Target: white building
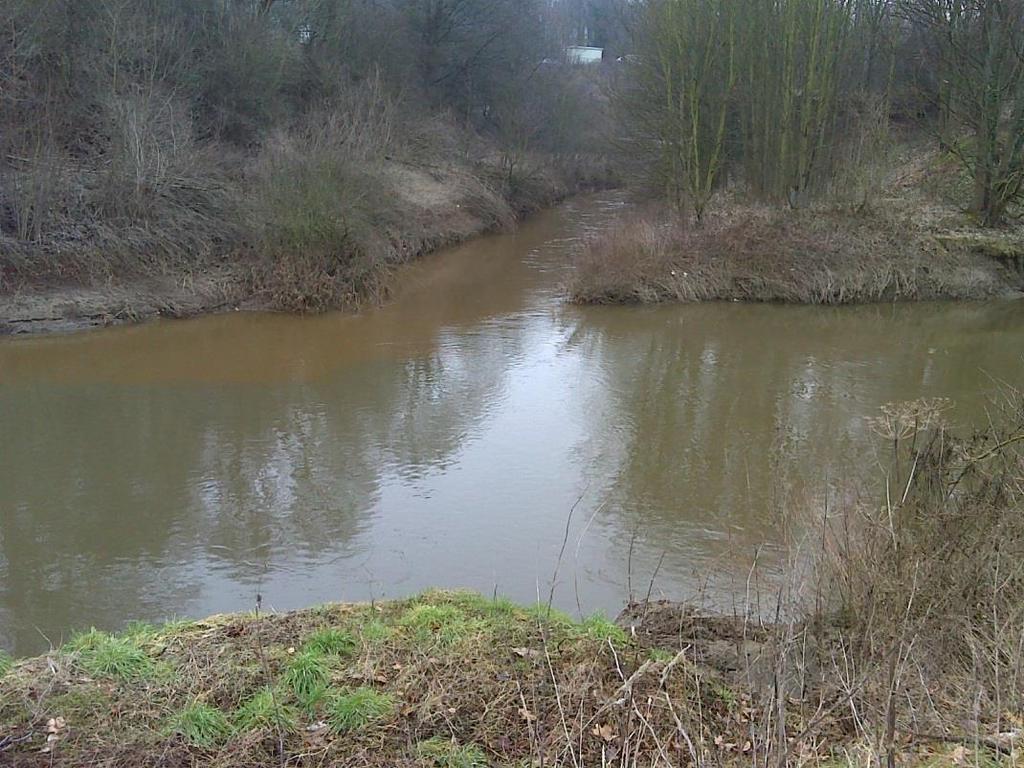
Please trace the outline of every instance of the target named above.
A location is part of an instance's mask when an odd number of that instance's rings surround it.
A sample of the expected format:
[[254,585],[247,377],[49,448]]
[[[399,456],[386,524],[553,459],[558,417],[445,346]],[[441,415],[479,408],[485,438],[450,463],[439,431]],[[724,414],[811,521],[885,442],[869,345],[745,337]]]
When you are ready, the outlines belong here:
[[575,64],[584,64],[601,63],[603,55],[603,49],[599,47],[583,46],[568,46],[565,51],[567,62]]

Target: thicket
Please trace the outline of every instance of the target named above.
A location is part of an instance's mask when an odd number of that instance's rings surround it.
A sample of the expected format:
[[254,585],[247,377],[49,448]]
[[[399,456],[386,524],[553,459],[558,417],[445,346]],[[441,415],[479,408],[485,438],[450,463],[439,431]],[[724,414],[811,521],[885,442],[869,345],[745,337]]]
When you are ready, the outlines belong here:
[[577,173],[582,155],[593,155],[601,100],[593,98],[595,76],[563,64],[554,8],[536,0],[8,0],[0,5],[0,289],[38,278],[82,279],[134,271],[152,273],[205,264],[214,256],[253,261],[253,270],[268,279],[304,272],[291,256],[316,260],[314,273],[338,279],[326,287],[314,274],[312,287],[331,295],[310,297],[299,279],[285,305],[335,304],[340,284],[357,293],[410,213],[396,203],[400,181],[384,171],[385,164],[415,167],[447,181],[457,176],[456,196],[486,218],[529,205],[541,164]]
[[[848,175],[872,164],[887,145],[893,124],[933,134],[937,145],[957,159],[973,183],[973,193],[965,203],[983,226],[1002,224],[1024,193],[1024,3],[1015,0],[648,0],[640,7],[634,33],[634,52],[619,81],[616,96],[626,154],[636,159],[647,182],[678,207],[687,207],[701,220],[715,191],[730,183],[740,185],[758,200],[803,207],[816,196],[848,182]],[[878,191],[869,182],[861,191],[864,204]]]

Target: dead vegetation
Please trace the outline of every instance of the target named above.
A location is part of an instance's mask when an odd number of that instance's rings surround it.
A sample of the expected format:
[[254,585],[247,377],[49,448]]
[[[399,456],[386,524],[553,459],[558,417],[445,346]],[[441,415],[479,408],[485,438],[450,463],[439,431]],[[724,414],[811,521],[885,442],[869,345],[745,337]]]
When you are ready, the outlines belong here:
[[857,210],[834,204],[792,210],[735,201],[717,206],[698,227],[663,212],[626,220],[608,235],[593,239],[580,250],[569,288],[570,299],[580,303],[644,303],[664,301],[688,302],[718,300],[830,304],[939,299],[982,299],[1006,294],[1024,285],[1017,260],[1024,251],[1024,239],[1019,232],[981,235],[962,222],[949,226],[950,211],[937,220],[919,199],[910,196]]
[[754,755],[763,745],[746,742],[751,702],[733,695],[723,672],[699,662],[688,645],[674,642],[657,649],[632,640],[619,626],[598,616],[578,623],[548,608],[522,609],[504,601],[457,593],[430,593],[414,600],[380,605],[335,606],[283,615],[223,617],[157,629],[138,627],[119,637],[90,632],[45,657],[18,663],[3,679],[0,702],[0,753],[14,765],[300,765],[433,766],[650,764],[671,766],[692,761],[692,750]]
[[[393,265],[448,242],[512,223],[521,214],[585,186],[609,182],[602,149],[589,133],[547,130],[581,105],[596,127],[603,107],[581,98],[601,77],[559,67],[538,70],[535,63],[562,45],[546,32],[552,24],[518,2],[460,2],[435,14],[430,3],[198,2],[74,0],[13,0],[0,8],[0,314],[5,330],[73,326],[74,317],[56,309],[50,294],[91,292],[87,314],[114,322],[160,314],[192,314],[232,304],[296,311],[351,307],[382,298]],[[228,285],[218,292],[189,289],[212,273]],[[465,61],[474,62],[473,78],[462,76]],[[458,20],[458,35],[442,27]]]
[[944,411],[951,404],[933,400],[889,406],[872,422],[884,444],[881,503],[855,503],[824,527],[823,588],[836,601],[841,630],[831,655],[838,679],[845,681],[849,703],[843,716],[850,727],[872,732],[878,752],[893,755],[905,744],[933,741],[984,748],[993,757],[1014,755],[1024,737],[1024,564],[1024,397],[1008,387],[1001,400],[991,405],[989,426],[969,436],[959,435],[945,427]]

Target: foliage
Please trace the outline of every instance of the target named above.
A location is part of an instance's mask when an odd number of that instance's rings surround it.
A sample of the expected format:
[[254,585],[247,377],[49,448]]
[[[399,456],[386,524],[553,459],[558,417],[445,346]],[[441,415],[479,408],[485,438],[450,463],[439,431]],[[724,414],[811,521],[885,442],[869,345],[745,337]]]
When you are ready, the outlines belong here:
[[411,629],[414,637],[425,644],[437,644],[443,646],[449,646],[463,639],[472,633],[476,626],[459,607],[453,605],[428,603],[413,606],[402,618],[401,623],[404,627]]
[[348,631],[341,629],[328,627],[316,631],[307,638],[304,645],[305,650],[322,655],[347,656],[356,650],[357,644],[355,637]]
[[[379,2],[156,0],[9,0],[0,9],[0,288],[60,279],[77,281],[234,268],[275,306],[298,311],[351,306],[380,297],[388,260],[407,252],[406,238],[422,237],[416,211],[402,204],[403,180],[396,169],[412,167],[453,178],[452,166],[489,183],[490,169],[499,168],[500,181],[487,193],[516,202],[534,200],[532,181],[546,169],[531,159],[537,151],[571,159],[601,148],[564,128],[594,84],[569,67],[541,68],[537,63],[557,58],[560,45],[544,19],[553,11],[537,0],[386,0]],[[442,201],[460,212],[461,200]]]
[[360,632],[360,637],[364,644],[371,646],[379,645],[387,641],[391,634],[391,628],[386,624],[378,619],[371,619],[362,624]]
[[[1017,0],[901,0],[899,6],[902,17],[923,31],[927,45],[927,60],[935,67],[941,86],[933,98],[945,119],[942,139],[973,177],[974,186],[971,208],[985,226],[993,226],[1002,222],[1011,206],[1020,201],[1024,192],[1024,52],[1024,5]],[[967,127],[968,136],[959,135],[960,127]]]
[[[936,717],[933,701],[942,700],[949,714],[967,721],[998,719],[1024,705],[1019,643],[1024,634],[1024,513],[1024,394],[1006,386],[988,408],[989,426],[973,435],[958,434],[947,425],[948,401],[929,399],[890,404],[868,422],[890,456],[875,503],[855,504],[844,512],[844,526],[828,526],[820,573],[826,597],[833,599],[844,623],[856,671],[871,682],[858,697],[858,708],[883,722],[893,719],[923,721]],[[891,701],[885,690],[901,689],[901,702]]]
[[603,642],[610,642],[617,645],[625,644],[628,640],[628,636],[624,630],[601,613],[595,613],[582,621],[579,626],[580,633],[589,638]]
[[718,184],[725,161],[725,143],[731,96],[738,72],[736,27],[738,10],[732,0],[652,0],[645,5],[638,37],[637,62],[631,71],[627,103],[624,108],[638,126],[640,139],[655,156],[654,165],[657,183],[674,204],[681,205],[688,198],[699,220]]

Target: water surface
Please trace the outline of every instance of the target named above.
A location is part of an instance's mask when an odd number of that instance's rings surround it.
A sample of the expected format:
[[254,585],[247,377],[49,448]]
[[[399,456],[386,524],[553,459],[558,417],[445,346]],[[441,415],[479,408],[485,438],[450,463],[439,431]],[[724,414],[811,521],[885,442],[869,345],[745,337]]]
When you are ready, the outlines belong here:
[[423,260],[403,274],[395,302],[359,316],[296,317],[240,313],[67,336],[0,340],[0,646],[25,655],[62,641],[72,629],[251,608],[258,592],[272,608],[289,609],[324,601],[402,596],[435,585],[501,592],[523,602],[547,596],[570,510],[577,501],[554,598],[562,608],[617,612],[630,590],[645,593],[656,568],[655,594],[722,601],[744,580],[754,552],[769,564],[793,534],[778,516],[781,488],[804,487],[812,500],[852,466],[870,463],[873,448],[863,417],[885,402],[924,396],[953,398],[956,421],[977,422],[997,380],[1024,381],[1024,303],[928,304],[831,309],[727,304],[657,308],[565,306],[560,299],[569,251],[587,232],[599,232],[623,207],[617,195],[581,198],[526,222],[516,234],[487,237]]

